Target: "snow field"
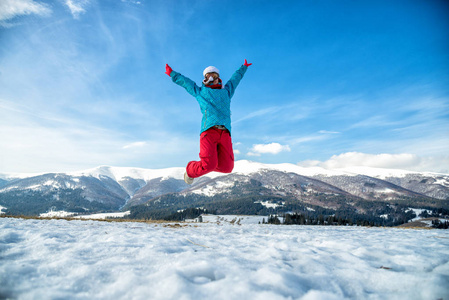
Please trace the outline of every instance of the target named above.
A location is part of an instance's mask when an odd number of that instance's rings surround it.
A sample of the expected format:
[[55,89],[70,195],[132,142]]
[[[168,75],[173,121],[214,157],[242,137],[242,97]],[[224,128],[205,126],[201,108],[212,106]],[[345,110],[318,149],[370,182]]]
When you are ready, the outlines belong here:
[[109,218],[122,218],[130,214],[130,211],[123,212],[109,213],[101,213],[86,215],[76,215],[77,213],[62,211],[48,211],[50,212],[40,214],[39,217],[48,218],[64,218],[71,217],[79,219],[80,219],[103,220]]
[[449,299],[449,232],[441,230],[410,230],[386,228],[253,225],[254,220],[246,219],[241,226],[225,222],[165,224],[123,223],[74,220],[31,220],[0,218],[0,298],[41,299],[283,299]]
[[257,224],[262,223],[265,218],[265,222],[266,221],[268,220],[268,216],[261,216],[239,215],[213,215],[203,214],[202,217],[204,223],[214,223],[219,225],[230,224],[235,224],[240,225],[247,224],[245,225],[252,224]]

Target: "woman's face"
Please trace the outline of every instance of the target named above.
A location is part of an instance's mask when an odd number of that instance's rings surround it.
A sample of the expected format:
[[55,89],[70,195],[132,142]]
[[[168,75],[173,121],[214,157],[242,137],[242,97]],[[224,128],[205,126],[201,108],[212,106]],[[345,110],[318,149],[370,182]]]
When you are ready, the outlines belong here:
[[212,79],[214,80],[210,82],[209,85],[216,84],[220,83],[219,82],[218,80],[219,78],[219,74],[215,73],[207,73],[205,76],[205,82],[208,82],[210,77],[214,78]]

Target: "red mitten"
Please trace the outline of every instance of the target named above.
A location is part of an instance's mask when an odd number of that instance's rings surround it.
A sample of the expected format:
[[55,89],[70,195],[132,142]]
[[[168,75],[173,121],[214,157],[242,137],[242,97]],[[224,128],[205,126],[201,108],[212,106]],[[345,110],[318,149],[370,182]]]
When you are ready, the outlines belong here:
[[169,77],[172,71],[172,68],[167,64],[166,65],[166,72],[165,72]]
[[247,63],[247,62],[246,58],[245,61],[244,65],[248,67],[252,65],[252,63]]

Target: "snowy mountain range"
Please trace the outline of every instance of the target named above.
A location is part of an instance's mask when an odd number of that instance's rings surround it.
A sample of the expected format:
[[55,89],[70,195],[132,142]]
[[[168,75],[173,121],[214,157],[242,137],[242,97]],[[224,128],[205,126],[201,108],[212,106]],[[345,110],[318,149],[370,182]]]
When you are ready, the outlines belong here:
[[16,214],[38,214],[54,210],[62,210],[80,212],[91,212],[126,209],[142,205],[148,207],[159,203],[158,209],[171,206],[175,209],[207,203],[215,203],[237,199],[247,199],[255,203],[271,203],[275,207],[285,202],[334,209],[350,204],[363,212],[362,202],[383,202],[387,203],[408,201],[416,206],[445,207],[449,199],[449,174],[444,174],[415,172],[400,170],[361,167],[357,168],[330,170],[318,167],[302,167],[292,164],[265,164],[242,160],[236,162],[233,174],[212,173],[195,181],[192,186],[186,185],[183,180],[184,168],[148,169],[103,166],[78,172],[38,174],[0,174],[0,204],[7,213]]

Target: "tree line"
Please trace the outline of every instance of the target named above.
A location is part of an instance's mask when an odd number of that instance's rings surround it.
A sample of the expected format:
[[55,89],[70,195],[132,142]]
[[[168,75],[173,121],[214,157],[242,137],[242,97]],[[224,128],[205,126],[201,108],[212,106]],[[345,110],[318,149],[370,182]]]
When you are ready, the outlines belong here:
[[342,217],[332,216],[325,216],[321,215],[317,216],[311,216],[306,214],[296,213],[291,214],[286,214],[282,217],[283,221],[276,215],[270,215],[267,220],[266,224],[271,224],[300,225],[314,225],[337,226],[344,226],[348,225],[351,226],[355,225],[360,226],[379,226],[379,224],[373,221],[365,220],[358,220],[355,222],[351,219],[347,219]]
[[19,192],[10,192],[0,193],[0,205],[6,207],[6,212],[4,209],[5,215],[18,215],[33,216],[50,211],[50,210],[57,211],[61,210],[78,213],[109,211],[113,208],[109,205],[95,201],[86,200],[82,195],[83,189],[60,189],[58,190],[44,193],[40,191],[27,190]]

